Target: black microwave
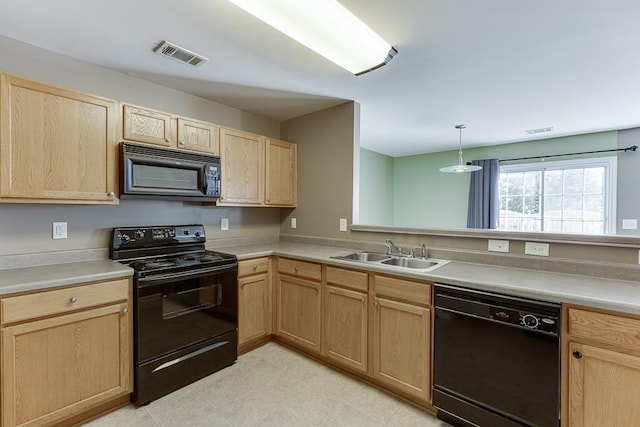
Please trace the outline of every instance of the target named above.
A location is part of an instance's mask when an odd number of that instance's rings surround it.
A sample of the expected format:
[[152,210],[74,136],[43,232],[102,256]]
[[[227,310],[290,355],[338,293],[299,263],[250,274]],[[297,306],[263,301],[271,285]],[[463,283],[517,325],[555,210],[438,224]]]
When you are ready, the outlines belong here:
[[137,198],[179,200],[188,201],[216,201],[220,194],[220,157],[204,153],[193,153],[171,149],[123,142],[121,152],[122,165],[121,198]]

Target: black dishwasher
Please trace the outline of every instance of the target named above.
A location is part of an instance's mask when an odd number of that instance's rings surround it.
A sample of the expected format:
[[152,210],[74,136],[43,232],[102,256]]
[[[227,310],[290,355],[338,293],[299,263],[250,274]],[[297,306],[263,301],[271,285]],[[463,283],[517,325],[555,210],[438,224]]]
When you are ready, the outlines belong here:
[[479,291],[437,283],[435,296],[434,379],[433,404],[439,411],[438,417],[456,426],[505,427],[528,426],[558,427],[560,414],[560,305]]

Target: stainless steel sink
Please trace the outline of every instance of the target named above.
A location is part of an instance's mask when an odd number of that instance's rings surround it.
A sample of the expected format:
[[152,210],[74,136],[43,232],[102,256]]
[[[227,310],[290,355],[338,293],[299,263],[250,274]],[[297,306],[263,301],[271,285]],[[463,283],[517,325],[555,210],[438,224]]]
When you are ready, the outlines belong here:
[[438,262],[425,259],[405,258],[392,258],[382,261],[382,264],[395,266],[407,268],[412,269],[423,269],[432,267],[438,264]]
[[390,256],[383,254],[368,252],[359,252],[357,253],[353,253],[348,255],[336,257],[334,258],[340,259],[351,260],[365,262],[374,262],[379,261],[386,260],[390,259]]
[[429,258],[425,259],[421,258],[404,257],[373,252],[362,251],[344,255],[330,257],[335,259],[355,262],[367,264],[408,270],[418,272],[427,272],[447,263],[450,261]]

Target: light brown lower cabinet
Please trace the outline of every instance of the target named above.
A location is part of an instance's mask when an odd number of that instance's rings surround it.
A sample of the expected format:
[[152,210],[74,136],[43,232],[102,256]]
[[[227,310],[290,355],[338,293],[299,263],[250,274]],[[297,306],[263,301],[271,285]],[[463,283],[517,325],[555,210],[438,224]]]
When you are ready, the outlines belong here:
[[276,333],[279,337],[314,353],[320,353],[321,345],[321,294],[320,290],[321,266],[318,264],[281,258],[278,260],[277,291],[277,310]]
[[271,288],[269,265],[269,258],[260,258],[240,261],[238,269],[239,300],[238,305],[239,312],[238,339],[239,347],[268,337],[272,333]]
[[373,375],[376,380],[426,403],[431,401],[431,313],[429,306],[431,299],[431,285],[387,276],[376,275],[374,280],[375,296],[373,304]]
[[334,362],[364,373],[368,370],[367,344],[368,338],[367,293],[331,286],[326,286],[326,299],[324,305],[325,326],[324,330],[325,338],[326,356]]
[[564,411],[566,419],[562,426],[579,427],[590,427],[607,426],[630,427],[640,425],[640,405],[638,405],[638,393],[640,382],[640,318],[570,306],[567,310],[567,329],[568,333],[565,358],[568,391]]
[[[34,301],[34,297],[40,297],[45,312],[48,305],[52,311],[60,312],[56,307],[67,306],[66,312],[50,317],[3,325],[1,331],[2,342],[1,413],[3,427],[52,425],[83,413],[117,398],[128,395],[132,391],[131,373],[131,336],[132,326],[129,301],[129,280],[114,281],[74,288],[3,298],[2,307],[17,307],[23,302]],[[106,286],[109,290],[110,297],[100,302],[92,303],[98,307],[82,310],[75,309],[74,303],[82,304],[84,297],[91,298],[92,294],[88,288]]]

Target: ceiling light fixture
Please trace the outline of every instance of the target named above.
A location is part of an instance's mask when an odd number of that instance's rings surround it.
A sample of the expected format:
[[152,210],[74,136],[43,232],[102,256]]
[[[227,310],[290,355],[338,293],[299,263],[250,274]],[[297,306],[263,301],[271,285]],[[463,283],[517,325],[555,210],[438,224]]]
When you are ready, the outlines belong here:
[[384,40],[337,1],[331,0],[228,0],[232,3],[288,36],[357,76],[376,69],[386,64],[397,54],[397,50]]
[[462,144],[462,129],[466,128],[466,125],[462,124],[454,126],[456,127],[454,128],[459,129],[459,141],[458,160],[458,164],[453,166],[445,167],[439,169],[440,172],[451,173],[456,173],[471,172],[483,169],[481,166],[473,165],[469,162],[465,164],[463,161]]

